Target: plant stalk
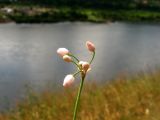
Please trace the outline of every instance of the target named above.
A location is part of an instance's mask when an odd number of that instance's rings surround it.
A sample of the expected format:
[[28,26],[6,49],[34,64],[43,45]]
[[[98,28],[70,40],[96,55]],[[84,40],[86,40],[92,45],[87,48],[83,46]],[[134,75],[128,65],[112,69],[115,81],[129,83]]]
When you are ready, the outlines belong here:
[[70,52],[68,55],[72,57],[78,62],[79,62],[79,59],[72,54]]
[[81,81],[80,86],[78,92],[78,93],[75,104],[74,109],[73,120],[76,120],[77,112],[79,103],[82,90],[85,77],[85,75],[82,71],[81,76]]
[[95,51],[94,51],[91,59],[89,63],[91,64],[95,56]]

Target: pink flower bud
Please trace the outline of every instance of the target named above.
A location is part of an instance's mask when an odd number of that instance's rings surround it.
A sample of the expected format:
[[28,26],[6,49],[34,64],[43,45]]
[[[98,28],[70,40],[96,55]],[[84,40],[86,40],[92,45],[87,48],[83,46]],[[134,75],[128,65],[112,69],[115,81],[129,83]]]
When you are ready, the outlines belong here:
[[87,71],[87,72],[91,71],[91,66],[90,66]]
[[70,75],[67,75],[64,79],[63,85],[64,87],[68,87],[72,85],[75,79],[73,75],[69,74]]
[[81,61],[80,60],[79,65],[81,65],[84,72],[88,72],[92,69],[91,68],[89,63],[84,61]]
[[79,61],[79,65],[83,66],[81,65],[86,62],[83,61]]
[[64,61],[68,62],[72,62],[72,58],[70,56],[66,55],[64,55],[63,58]]
[[69,50],[65,48],[58,48],[57,51],[58,54],[63,57],[65,55],[69,54]]
[[88,62],[84,62],[82,65],[83,70],[86,72],[87,72],[90,67],[90,64]]
[[94,52],[95,50],[95,46],[92,42],[88,41],[87,40],[86,45],[87,48],[90,52]]

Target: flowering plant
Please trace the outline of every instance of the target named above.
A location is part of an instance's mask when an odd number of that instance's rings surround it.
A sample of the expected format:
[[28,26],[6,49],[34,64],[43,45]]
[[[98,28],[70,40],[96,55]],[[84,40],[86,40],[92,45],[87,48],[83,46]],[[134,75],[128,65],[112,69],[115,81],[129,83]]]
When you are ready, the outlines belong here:
[[76,65],[76,66],[78,70],[76,73],[67,75],[66,76],[64,79],[63,85],[64,87],[68,87],[72,85],[74,83],[75,77],[76,75],[80,73],[81,75],[81,81],[79,89],[77,96],[77,98],[75,104],[73,116],[73,120],[76,120],[77,110],[81,94],[81,93],[83,86],[84,80],[86,76],[87,73],[89,73],[87,72],[91,70],[91,64],[95,56],[95,47],[93,43],[89,41],[87,41],[86,44],[87,49],[92,53],[92,56],[90,61],[89,62],[83,61],[81,61],[71,53],[68,49],[64,48],[59,48],[57,51],[58,54],[62,57],[65,62],[70,62]]

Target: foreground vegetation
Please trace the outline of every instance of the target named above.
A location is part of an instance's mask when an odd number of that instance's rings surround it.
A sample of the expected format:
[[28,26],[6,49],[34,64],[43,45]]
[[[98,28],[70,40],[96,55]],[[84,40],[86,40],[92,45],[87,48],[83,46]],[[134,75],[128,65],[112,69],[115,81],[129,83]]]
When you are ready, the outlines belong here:
[[[131,77],[127,77],[123,76],[119,77],[115,80],[113,80],[102,85],[91,84],[86,82],[82,95],[80,106],[78,113],[78,120],[159,120],[160,118],[159,112],[160,104],[160,71],[152,73],[146,74],[142,74]],[[37,94],[33,92],[31,92],[27,99],[21,103],[18,104],[15,110],[7,112],[9,113],[0,114],[0,120],[72,120],[73,104],[77,91],[76,87],[74,88],[66,89],[58,93],[47,90],[41,94]]]

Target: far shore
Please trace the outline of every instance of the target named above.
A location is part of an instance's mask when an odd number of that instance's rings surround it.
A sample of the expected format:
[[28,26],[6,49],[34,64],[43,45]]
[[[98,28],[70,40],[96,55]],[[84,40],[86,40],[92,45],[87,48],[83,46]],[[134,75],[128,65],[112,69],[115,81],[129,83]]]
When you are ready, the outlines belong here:
[[86,22],[101,23],[105,23],[117,21],[130,22],[139,22],[160,23],[160,12],[145,10],[137,10],[131,9],[132,10],[117,9],[119,10],[113,9],[96,9],[80,8],[76,8],[76,9],[68,7],[58,7],[60,8],[52,7],[43,7],[37,6],[33,7],[29,6],[7,6],[0,9],[0,23],[6,23],[10,22],[21,23],[52,23],[68,21],[77,21]]

